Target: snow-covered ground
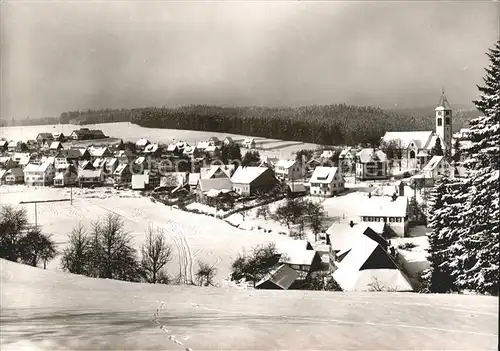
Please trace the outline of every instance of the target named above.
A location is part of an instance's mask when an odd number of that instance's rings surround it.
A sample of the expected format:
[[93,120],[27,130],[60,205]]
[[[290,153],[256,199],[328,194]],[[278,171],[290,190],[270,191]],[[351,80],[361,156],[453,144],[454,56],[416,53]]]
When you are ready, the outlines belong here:
[[[210,216],[190,213],[157,203],[132,191],[118,191],[106,188],[80,189],[74,188],[73,193],[73,205],[69,202],[37,203],[37,221],[46,233],[51,234],[61,250],[67,243],[67,236],[79,221],[89,230],[93,221],[109,213],[115,213],[122,217],[125,223],[125,228],[131,234],[138,249],[143,242],[145,233],[149,225],[163,228],[168,239],[174,250],[174,257],[167,267],[171,276],[176,276],[181,269],[188,277],[194,276],[198,260],[202,260],[217,267],[218,282],[223,283],[223,277],[229,274],[232,261],[239,253],[256,245],[292,239],[277,233],[265,233],[261,231],[247,231],[238,229],[223,221]],[[31,204],[18,204],[22,201],[66,199],[70,199],[70,189],[58,189],[46,187],[4,186],[0,187],[0,203],[26,207],[28,214],[28,218],[32,224],[35,220],[35,206]],[[49,263],[48,269],[58,269],[60,260],[57,258]],[[187,262],[186,266],[181,266],[181,262]]]
[[[108,136],[134,142],[141,138],[147,138],[153,142],[162,143],[169,143],[175,141],[184,141],[190,144],[194,144],[199,141],[205,141],[212,136],[215,136],[222,140],[229,135],[234,141],[239,142],[244,140],[247,136],[225,133],[208,132],[200,131],[163,129],[159,128],[146,128],[126,122],[119,122],[117,123],[107,123],[83,126],[92,129],[100,129]],[[25,141],[31,139],[35,139],[38,134],[42,132],[63,133],[68,136],[73,130],[83,127],[69,124],[63,124],[61,125],[45,125],[4,127],[0,128],[0,137],[10,140],[20,140]],[[257,137],[254,137],[256,142],[256,146],[261,156],[278,157],[288,158],[295,152],[302,149],[315,149],[319,146],[315,144]]]
[[[493,350],[498,347],[498,299],[494,297],[444,294],[432,295],[385,292],[347,293],[300,291],[250,290],[142,284],[96,279],[35,268],[0,260],[1,313],[0,318],[1,326],[0,343],[2,351],[13,350],[184,350],[188,348],[195,350],[335,350],[359,349],[368,350]],[[153,321],[155,312],[164,301],[164,306],[157,321],[164,326],[163,330]]]

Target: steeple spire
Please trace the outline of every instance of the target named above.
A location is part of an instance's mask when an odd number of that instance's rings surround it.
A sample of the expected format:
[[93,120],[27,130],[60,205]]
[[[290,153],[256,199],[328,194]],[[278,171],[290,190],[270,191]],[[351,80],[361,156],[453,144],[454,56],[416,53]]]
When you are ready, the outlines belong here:
[[444,87],[442,87],[442,93],[437,107],[444,107],[442,108],[447,109],[451,110],[451,106],[446,97]]

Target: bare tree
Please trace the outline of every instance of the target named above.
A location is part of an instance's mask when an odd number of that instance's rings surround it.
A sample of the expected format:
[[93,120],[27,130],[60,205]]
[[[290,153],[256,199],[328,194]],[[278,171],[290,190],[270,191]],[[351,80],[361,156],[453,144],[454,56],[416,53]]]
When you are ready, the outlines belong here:
[[129,233],[125,232],[123,220],[117,215],[109,213],[106,217],[93,223],[93,237],[91,250],[92,256],[91,263],[96,265],[97,273],[99,277],[103,278],[133,281],[138,281],[140,270],[140,265],[137,259],[136,251],[133,246],[132,239]]
[[323,223],[327,217],[324,210],[323,206],[319,203],[314,202],[310,201],[307,202],[306,211],[308,221],[311,228],[315,236],[315,241],[318,241],[318,235],[323,229]]
[[214,285],[214,281],[217,269],[213,266],[211,266],[206,263],[202,261],[198,261],[198,269],[196,273],[196,275],[197,283],[201,286],[207,286]]
[[89,266],[91,255],[91,242],[89,237],[85,231],[85,229],[80,222],[72,231],[69,235],[69,245],[62,251],[61,265],[62,269],[71,273],[78,274],[89,275]]
[[379,281],[377,277],[372,277],[372,282],[367,285],[369,287],[369,291],[378,292],[384,291],[388,291],[388,289],[383,283]]
[[147,282],[154,284],[161,281],[165,282],[166,273],[163,270],[164,266],[172,259],[172,247],[166,243],[165,237],[162,228],[155,229],[150,225],[146,234],[146,239],[141,248],[142,259],[141,260],[141,270],[143,275]]

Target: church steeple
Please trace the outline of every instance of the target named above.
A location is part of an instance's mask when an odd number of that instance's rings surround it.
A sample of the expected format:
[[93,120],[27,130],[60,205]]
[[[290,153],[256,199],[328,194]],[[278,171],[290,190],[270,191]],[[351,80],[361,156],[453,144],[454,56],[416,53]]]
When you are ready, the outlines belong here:
[[444,88],[443,87],[441,96],[438,105],[435,109],[436,119],[436,135],[440,136],[445,145],[443,146],[446,148],[451,149],[452,137],[452,111],[451,106],[444,92]]

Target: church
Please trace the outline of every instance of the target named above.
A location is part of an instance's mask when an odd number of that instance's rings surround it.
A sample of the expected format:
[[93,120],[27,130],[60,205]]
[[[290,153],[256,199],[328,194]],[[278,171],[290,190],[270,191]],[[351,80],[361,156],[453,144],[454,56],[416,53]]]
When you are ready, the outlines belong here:
[[452,109],[443,91],[437,107],[435,109],[435,131],[418,131],[396,132],[386,132],[382,139],[383,144],[392,143],[400,148],[402,152],[402,167],[406,169],[421,169],[432,159],[431,151],[435,144],[437,139],[439,138],[444,152],[447,149],[451,151],[452,145]]

